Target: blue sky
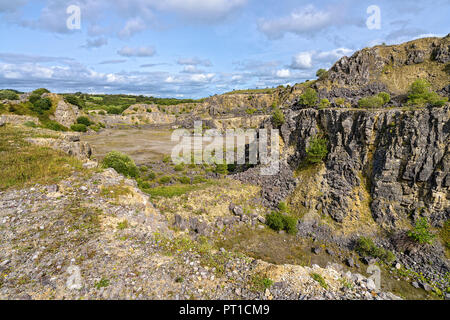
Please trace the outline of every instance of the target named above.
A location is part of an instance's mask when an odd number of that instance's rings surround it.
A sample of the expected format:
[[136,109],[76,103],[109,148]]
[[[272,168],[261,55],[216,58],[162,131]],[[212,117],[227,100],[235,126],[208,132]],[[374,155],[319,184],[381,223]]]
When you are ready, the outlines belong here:
[[[283,1],[261,0],[81,0],[75,1],[53,0],[41,1],[15,0],[0,0],[0,87],[27,91],[43,86],[55,92],[126,93],[170,97],[199,98],[236,89],[271,87],[295,83],[314,78],[317,68],[328,68],[343,55],[351,55],[355,50],[381,43],[394,44],[425,36],[444,36],[450,32],[450,0],[433,0],[417,2],[402,0],[387,1],[375,0],[317,1],[287,0]],[[67,29],[67,8],[72,5],[80,7],[81,29]],[[374,12],[367,13],[367,8],[372,5],[379,7],[381,20],[380,29],[368,28],[366,21]]]

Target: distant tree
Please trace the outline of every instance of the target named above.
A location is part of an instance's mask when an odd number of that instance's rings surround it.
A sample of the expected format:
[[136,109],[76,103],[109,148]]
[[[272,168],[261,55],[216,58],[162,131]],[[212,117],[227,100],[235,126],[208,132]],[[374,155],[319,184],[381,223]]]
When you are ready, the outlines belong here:
[[319,79],[320,79],[324,78],[327,74],[327,71],[326,70],[321,68],[322,69],[317,70],[316,75]]
[[276,107],[273,109],[272,118],[272,124],[277,128],[284,124],[285,123],[285,119],[284,114],[281,110],[280,108]]
[[328,142],[329,141],[325,138],[321,137],[320,135],[315,135],[317,136],[312,137],[310,141],[309,146],[306,151],[307,155],[307,161],[312,164],[318,163],[320,162],[327,156],[328,152],[327,146]]

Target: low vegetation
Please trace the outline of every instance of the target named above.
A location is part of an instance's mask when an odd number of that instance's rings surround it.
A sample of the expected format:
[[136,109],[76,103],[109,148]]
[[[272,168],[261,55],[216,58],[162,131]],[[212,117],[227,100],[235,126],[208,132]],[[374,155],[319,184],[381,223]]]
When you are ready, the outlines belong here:
[[306,151],[307,156],[306,159],[308,163],[313,164],[319,163],[323,161],[326,157],[328,153],[327,144],[328,144],[328,140],[320,135],[315,135],[317,136],[312,137],[310,141],[309,146]]
[[285,117],[283,112],[277,107],[276,106],[273,110],[272,115],[272,123],[275,128],[278,128],[285,123]]
[[408,236],[415,241],[421,244],[432,244],[435,238],[435,236],[430,230],[430,226],[426,218],[425,217],[421,217],[416,223],[413,229],[414,230],[412,230],[408,232]]
[[137,167],[133,160],[128,156],[122,153],[116,151],[112,151],[106,155],[104,159],[102,164],[104,168],[114,168],[117,172],[122,174],[128,177],[134,178],[138,177],[139,172]]
[[285,231],[290,234],[295,234],[297,231],[297,219],[291,216],[285,215],[278,211],[273,211],[273,212],[267,215],[266,218],[266,224],[272,229],[276,231],[284,230]]
[[431,91],[431,84],[427,80],[423,79],[418,79],[412,83],[409,90],[408,95],[408,104],[414,106],[423,107],[427,105],[430,105],[435,107],[439,107],[445,105],[449,98],[444,98],[440,96],[435,92]]
[[300,103],[303,105],[311,107],[316,106],[318,102],[318,98],[317,93],[314,89],[310,88],[307,88],[304,93],[300,96]]
[[37,146],[24,141],[25,137],[33,135],[28,132],[23,132],[16,127],[4,126],[0,128],[0,155],[1,159],[0,174],[0,190],[8,189],[12,187],[17,188],[37,183],[46,184],[54,183],[69,176],[75,170],[82,170],[82,165],[80,161],[65,154],[46,147]]
[[358,103],[359,107],[364,108],[380,108],[387,104],[390,100],[391,98],[389,94],[385,92],[381,92],[378,94],[370,97],[366,97],[359,100]]
[[316,273],[311,273],[310,276],[311,276],[313,280],[317,281],[320,285],[322,287],[325,289],[328,289],[328,285],[324,279],[320,274]]
[[396,260],[395,255],[390,251],[377,246],[371,238],[365,237],[360,237],[357,242],[356,247],[356,251],[362,256],[368,256],[372,257],[377,258],[387,263],[391,263]]

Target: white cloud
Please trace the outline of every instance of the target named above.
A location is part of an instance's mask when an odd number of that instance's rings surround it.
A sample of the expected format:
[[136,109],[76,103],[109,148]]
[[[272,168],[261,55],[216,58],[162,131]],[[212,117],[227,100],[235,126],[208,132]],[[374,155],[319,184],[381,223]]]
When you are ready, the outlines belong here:
[[125,26],[117,35],[121,38],[129,38],[135,34],[145,30],[147,27],[144,21],[139,17],[135,18],[134,18],[127,21]]
[[125,46],[117,52],[119,55],[127,57],[150,57],[155,55],[156,53],[155,49],[152,47],[147,47],[131,48],[127,46]]
[[194,82],[206,82],[211,80],[215,75],[214,73],[209,73],[207,74],[195,74],[190,77],[190,80]]
[[258,26],[260,31],[266,34],[270,38],[274,39],[282,37],[285,33],[290,32],[298,34],[302,34],[309,33],[326,28],[335,22],[335,17],[331,11],[322,11],[317,9],[312,5],[308,5],[305,7],[294,11],[288,16],[273,20],[262,20]]
[[353,50],[346,48],[339,48],[328,51],[309,51],[301,52],[294,56],[291,63],[290,68],[302,70],[306,69],[310,69],[314,67],[319,63],[323,63],[330,64],[341,58],[343,56],[351,54]]
[[98,48],[104,46],[108,44],[108,40],[106,38],[102,37],[91,40],[89,39],[88,38],[86,44],[81,47],[88,48]]
[[291,73],[289,69],[281,69],[276,72],[276,76],[280,78],[289,78],[291,75]]
[[293,62],[292,60],[291,68],[296,69],[307,69],[312,68],[313,64],[312,63],[312,58],[313,52],[311,51],[307,51],[309,52],[302,52],[293,57]]

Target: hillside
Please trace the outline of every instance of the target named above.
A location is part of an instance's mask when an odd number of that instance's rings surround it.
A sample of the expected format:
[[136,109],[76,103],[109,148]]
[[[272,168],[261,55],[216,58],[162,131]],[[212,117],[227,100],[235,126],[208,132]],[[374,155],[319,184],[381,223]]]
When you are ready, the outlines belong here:
[[[55,94],[41,88],[28,93],[0,90],[0,155],[3,160],[0,170],[0,235],[3,248],[0,253],[0,299],[371,299],[449,299],[450,249],[450,114],[449,93],[450,35],[443,38],[424,38],[398,45],[367,48],[339,60],[317,80],[275,89],[240,90],[195,101],[121,95]],[[271,176],[260,175],[261,164],[188,163],[175,165],[168,154],[161,154],[161,150],[170,150],[172,129],[193,128],[193,120],[203,120],[204,129],[275,128],[280,130],[280,172]],[[139,164],[122,151],[131,149],[140,156]],[[375,268],[382,274],[380,287],[370,270]],[[146,152],[158,154],[146,160]],[[108,150],[100,155],[97,150]]]

